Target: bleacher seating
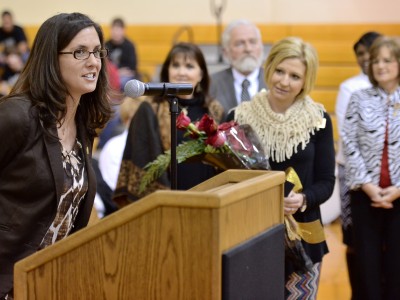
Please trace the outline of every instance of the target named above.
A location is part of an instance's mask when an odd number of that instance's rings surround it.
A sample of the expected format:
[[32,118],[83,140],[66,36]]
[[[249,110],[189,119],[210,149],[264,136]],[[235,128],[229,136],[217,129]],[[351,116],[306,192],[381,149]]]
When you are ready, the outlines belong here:
[[[298,36],[314,45],[318,53],[320,65],[315,88],[311,95],[315,100],[323,104],[331,115],[335,125],[336,123],[334,113],[336,97],[339,85],[344,80],[359,73],[352,47],[354,42],[364,33],[371,30],[378,31],[384,34],[394,36],[400,36],[400,23],[398,24],[258,24],[262,34],[264,44],[269,45],[286,36]],[[218,45],[218,28],[214,25],[203,25],[197,24],[189,26],[185,24],[176,25],[164,24],[157,25],[127,25],[127,36],[135,42],[138,54],[140,72],[150,79],[154,78],[156,71],[162,62],[176,37],[177,32],[182,32],[178,39],[185,41],[191,40],[199,45]],[[26,26],[26,32],[31,43],[38,27],[34,26]],[[104,25],[103,29],[107,39],[109,36],[109,25]],[[183,26],[191,30],[182,30]],[[335,137],[337,137],[336,126],[335,127]]]

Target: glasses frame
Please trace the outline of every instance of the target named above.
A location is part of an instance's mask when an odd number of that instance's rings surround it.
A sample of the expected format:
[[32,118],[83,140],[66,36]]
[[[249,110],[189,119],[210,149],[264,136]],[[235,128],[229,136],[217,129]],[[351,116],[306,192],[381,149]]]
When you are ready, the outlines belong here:
[[[89,51],[85,50],[88,54],[86,58],[79,58],[76,56],[78,51],[82,51],[84,49],[78,49],[71,52],[59,52],[59,54],[72,54],[75,59],[80,60],[84,60],[89,59],[91,53],[92,54],[93,54],[95,58],[102,59],[100,58],[105,58],[108,56],[109,52],[110,51],[106,48],[101,48],[103,49],[98,49],[94,51]],[[105,50],[106,51],[106,55],[102,57],[101,55],[99,54]]]

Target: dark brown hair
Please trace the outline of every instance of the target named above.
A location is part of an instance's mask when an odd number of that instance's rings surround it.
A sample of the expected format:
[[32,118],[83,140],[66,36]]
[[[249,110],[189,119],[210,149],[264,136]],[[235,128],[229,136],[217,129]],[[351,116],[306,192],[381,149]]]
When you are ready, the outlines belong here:
[[[69,94],[61,76],[59,61],[59,52],[66,47],[77,34],[83,29],[89,27],[94,27],[99,37],[101,45],[104,46],[104,39],[102,31],[99,25],[91,20],[88,16],[80,13],[62,13],[54,16],[45,21],[39,29],[36,36],[27,62],[18,80],[12,89],[8,97],[25,94],[30,98],[34,106],[39,109],[39,117],[46,133],[49,133],[48,128],[57,121],[59,124],[66,114],[66,99]],[[106,69],[106,58],[101,58],[102,66],[99,74],[96,89],[92,92],[82,95],[80,101],[78,112],[84,121],[85,127],[90,135],[95,136],[96,134],[95,130],[104,126],[111,116],[111,111],[108,94],[109,90]]]
[[[174,45],[169,52],[161,68],[160,75],[160,82],[169,82],[169,66],[179,54],[184,54],[185,58],[191,58],[195,60],[198,64],[201,70],[202,74],[202,79],[199,83],[200,87],[194,87],[194,98],[202,98],[206,101],[208,101],[208,95],[210,83],[210,78],[208,72],[207,65],[205,59],[201,50],[198,46],[192,43],[185,42],[181,42]],[[165,100],[161,97],[156,97],[153,99],[158,102]]]
[[380,33],[372,31],[369,32],[367,32],[361,36],[357,42],[353,45],[353,49],[355,53],[360,45],[364,45],[368,50],[372,44],[375,40],[377,38],[382,35]]

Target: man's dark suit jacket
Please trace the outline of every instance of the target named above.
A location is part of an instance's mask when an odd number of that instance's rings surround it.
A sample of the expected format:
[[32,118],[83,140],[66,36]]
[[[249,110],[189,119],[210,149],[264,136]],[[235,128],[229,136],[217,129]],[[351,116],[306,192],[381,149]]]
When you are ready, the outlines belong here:
[[[211,79],[210,91],[210,95],[217,100],[224,106],[225,117],[231,109],[235,107],[239,104],[237,101],[234,86],[234,80],[232,70],[232,68],[228,68],[223,70],[216,73],[212,74]],[[261,67],[258,78],[259,84],[259,91],[264,88],[267,89],[266,85],[264,81],[264,71]]]
[[[15,98],[0,104],[0,136],[4,146],[0,148],[0,299],[12,288],[13,271],[14,263],[23,258],[37,251],[44,236],[55,217],[57,207],[60,197],[63,192],[64,176],[61,154],[61,147],[58,140],[49,136],[45,135],[39,121],[37,108],[32,108],[29,99]],[[78,125],[78,139],[83,147],[84,158],[88,181],[88,190],[85,197],[81,202],[72,232],[76,231],[87,225],[91,212],[96,191],[96,180],[91,163],[91,155],[93,139],[89,137],[81,121]],[[51,133],[57,136],[56,126],[51,127]]]

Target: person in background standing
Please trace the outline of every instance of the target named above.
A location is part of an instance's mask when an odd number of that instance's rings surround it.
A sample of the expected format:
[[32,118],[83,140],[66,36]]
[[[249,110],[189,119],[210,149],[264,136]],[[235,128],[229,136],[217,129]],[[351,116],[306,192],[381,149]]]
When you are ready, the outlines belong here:
[[222,44],[224,57],[228,60],[230,67],[213,74],[211,78],[210,94],[213,98],[218,99],[223,106],[226,114],[243,101],[250,100],[257,92],[266,87],[263,75],[262,63],[264,54],[261,34],[259,28],[254,24],[247,20],[236,20],[229,24],[224,31],[222,37]]
[[[163,153],[171,148],[171,127],[177,124],[170,124],[170,105],[167,96],[155,96],[142,102],[134,116],[130,124],[117,184],[113,199],[121,207],[142,197],[158,189],[168,189],[171,185],[167,172],[156,182],[152,183],[143,194],[139,194],[138,190],[144,166],[156,159],[158,155]],[[185,109],[189,118],[194,122],[200,120],[204,114],[208,114],[217,122],[221,121],[223,114],[223,109],[218,101],[208,95],[210,80],[205,59],[199,47],[195,44],[182,42],[174,45],[169,52],[161,68],[160,75],[161,82],[182,83],[190,83],[194,87],[192,95],[182,95],[178,97],[179,111]],[[216,174],[216,170],[212,167],[199,162],[185,162],[178,164],[177,189],[186,190],[210,178]],[[190,137],[184,137],[184,131],[177,131],[177,143],[179,144]]]
[[108,52],[104,47],[103,34],[99,25],[91,20],[88,16],[78,13],[60,13],[46,20],[38,30],[26,65],[9,95],[0,99],[0,136],[7,139],[0,151],[0,299],[13,298],[13,270],[15,262],[51,245],[86,226],[89,220],[96,191],[96,179],[92,167],[91,157],[93,141],[97,129],[103,127],[110,117],[111,111],[109,102],[107,74],[104,65]]
[[249,124],[257,134],[269,159],[271,170],[285,171],[290,167],[296,171],[303,187],[301,192],[291,191],[284,199],[284,214],[292,215],[297,222],[313,224],[307,231],[311,231],[311,239],[302,241],[305,252],[310,258],[313,264],[312,269],[307,271],[297,270],[291,260],[285,259],[285,272],[286,276],[285,291],[285,298],[294,300],[301,299],[316,299],[322,260],[328,249],[324,236],[321,217],[320,205],[331,197],[335,182],[335,155],[333,133],[331,120],[322,105],[313,101],[309,95],[315,83],[318,66],[318,57],[314,48],[309,44],[296,37],[288,37],[274,44],[265,63],[265,79],[269,90],[262,90],[253,97],[251,101],[243,102],[232,111],[228,117],[233,119],[240,124]]
[[345,158],[343,152],[343,147],[340,134],[343,124],[346,111],[351,95],[356,91],[373,86],[368,77],[369,55],[369,49],[374,40],[381,35],[379,33],[370,31],[362,35],[353,47],[356,58],[361,71],[358,75],[352,77],[344,81],[340,86],[336,102],[335,112],[337,120],[337,126],[339,134],[338,149],[336,157],[338,172],[339,187],[341,203],[341,221],[342,225],[343,241],[346,246],[346,257],[347,267],[352,294],[352,299],[358,299],[359,291],[356,277],[359,270],[355,264],[355,254],[352,243],[352,225],[349,190],[345,183]]
[[394,38],[382,36],[374,41],[369,50],[370,56],[368,70],[368,77],[373,87],[360,90],[352,94],[345,116],[341,134],[344,148],[346,185],[350,188],[351,215],[353,223],[353,245],[355,252],[357,268],[359,272],[357,277],[360,294],[357,298],[362,300],[398,299],[400,294],[400,200],[400,86],[400,46]]

